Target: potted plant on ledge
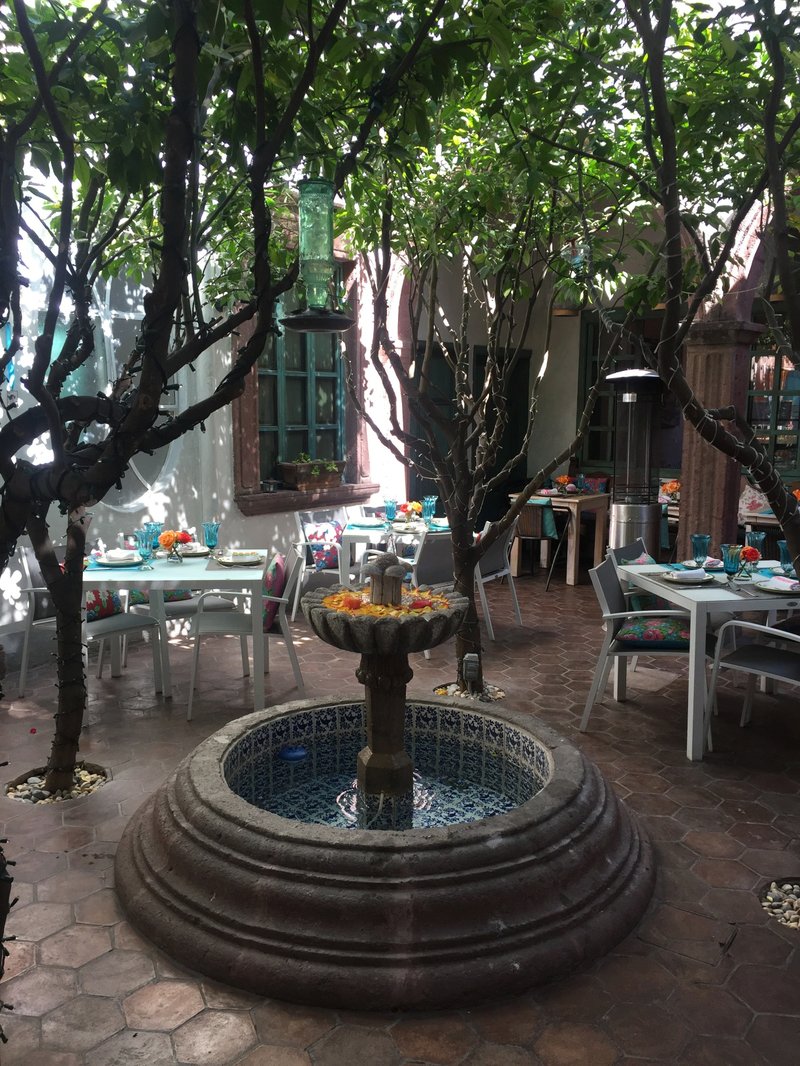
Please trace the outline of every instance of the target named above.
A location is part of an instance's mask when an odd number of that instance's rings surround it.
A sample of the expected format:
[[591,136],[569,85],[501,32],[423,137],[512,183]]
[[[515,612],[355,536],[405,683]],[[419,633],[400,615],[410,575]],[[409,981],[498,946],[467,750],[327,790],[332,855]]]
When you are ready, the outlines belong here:
[[335,486],[341,484],[345,461],[323,460],[316,460],[306,453],[300,453],[293,462],[279,462],[277,466],[279,478],[287,488],[305,491]]

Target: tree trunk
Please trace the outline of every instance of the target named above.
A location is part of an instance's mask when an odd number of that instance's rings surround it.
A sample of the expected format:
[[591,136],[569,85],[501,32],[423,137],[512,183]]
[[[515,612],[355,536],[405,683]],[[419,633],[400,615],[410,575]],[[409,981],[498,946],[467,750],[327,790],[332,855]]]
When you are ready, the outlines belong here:
[[59,566],[48,538],[41,540],[31,530],[31,540],[55,606],[57,633],[57,674],[58,698],[54,736],[46,770],[45,789],[51,792],[72,788],[87,696],[82,625],[83,591],[83,564],[88,516],[77,514],[70,518],[67,533],[67,546],[63,572]]
[[[457,682],[460,689],[465,690],[472,685],[479,693],[483,688],[482,652],[480,627],[475,598],[475,574],[476,558],[472,547],[467,547],[464,539],[453,530],[453,566],[455,591],[468,599],[468,607],[465,619],[456,636]],[[465,654],[477,653],[479,666],[477,679],[469,684],[463,677],[463,662]],[[464,521],[464,529],[468,528]]]

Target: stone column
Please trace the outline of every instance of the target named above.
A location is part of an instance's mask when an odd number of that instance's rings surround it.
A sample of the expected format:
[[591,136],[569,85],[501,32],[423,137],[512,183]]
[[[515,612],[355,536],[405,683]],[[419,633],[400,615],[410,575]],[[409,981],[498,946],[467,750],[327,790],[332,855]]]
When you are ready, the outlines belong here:
[[[741,473],[739,464],[709,445],[690,424],[685,422],[682,447],[680,515],[677,558],[682,559],[691,556],[690,535],[694,532],[709,533],[712,539],[712,551],[716,551],[720,543],[737,542],[737,516]],[[701,403],[712,409],[734,403],[740,412],[745,413],[751,360],[751,347],[765,328],[755,323],[729,319],[700,321],[691,328],[685,347],[684,366],[686,376]]]

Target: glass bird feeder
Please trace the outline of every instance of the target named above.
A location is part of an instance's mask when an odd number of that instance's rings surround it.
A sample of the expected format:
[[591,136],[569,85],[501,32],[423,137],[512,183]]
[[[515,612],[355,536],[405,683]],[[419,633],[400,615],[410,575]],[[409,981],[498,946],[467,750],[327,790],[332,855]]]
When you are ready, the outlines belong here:
[[335,292],[335,266],[333,252],[333,215],[334,185],[329,180],[305,179],[299,183],[299,249],[300,277],[306,292],[306,307],[292,313],[280,320],[282,326],[298,332],[344,332],[354,321],[338,310]]

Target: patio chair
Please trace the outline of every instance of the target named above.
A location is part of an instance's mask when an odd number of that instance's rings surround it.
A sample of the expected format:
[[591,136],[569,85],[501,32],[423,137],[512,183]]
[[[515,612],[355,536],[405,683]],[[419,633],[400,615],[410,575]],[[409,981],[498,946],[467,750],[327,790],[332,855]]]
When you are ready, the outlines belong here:
[[297,527],[297,543],[303,546],[302,560],[303,565],[293,593],[291,620],[295,620],[302,593],[321,586],[338,584],[340,579],[339,558],[342,531],[346,527],[349,517],[347,508],[342,507],[310,511],[295,512]]
[[[518,541],[528,540],[540,542],[543,549],[542,565],[549,567],[544,591],[549,589],[556,563],[568,536],[572,515],[567,511],[560,533],[550,497],[532,498],[522,509],[517,522],[516,537]],[[548,558],[554,540],[556,545],[548,564]]]
[[[580,731],[586,731],[593,707],[605,690],[612,664],[619,659],[621,668],[616,673],[614,698],[621,703],[625,700],[625,661],[641,654],[657,657],[689,653],[689,622],[686,612],[678,610],[637,610],[628,604],[611,556],[607,557],[599,566],[589,571],[590,576],[601,610],[606,633],[598,658],[580,725]],[[705,654],[713,657],[716,646],[716,637],[709,635]]]
[[[736,670],[748,675],[740,723],[743,728],[751,721],[753,699],[758,678],[781,681],[800,686],[800,634],[778,626],[771,626],[734,619],[725,623],[719,630],[717,648],[714,658],[706,708],[706,722],[710,721],[711,709],[714,705],[719,674],[720,670]],[[744,641],[737,640],[730,651],[724,652],[726,635],[738,632],[756,639]]]
[[[124,604],[116,593],[96,594],[85,594],[96,616],[84,620],[85,656],[88,660],[88,644],[94,641],[99,642],[96,677],[102,677],[105,641],[112,638],[112,675],[119,675],[122,659],[120,640],[137,631],[150,633],[156,691],[162,691],[161,660],[161,630],[157,618],[147,614],[128,614]],[[26,616],[20,664],[18,692],[20,699],[24,696],[27,679],[31,637],[34,629],[43,628],[56,631],[56,615],[49,591],[46,587],[33,549],[24,545],[19,548],[24,572],[28,584],[19,590],[28,597],[28,610]]]
[[[278,556],[274,557],[265,573],[263,590],[264,602],[263,630],[265,641],[265,673],[269,672],[269,639],[281,638],[285,643],[297,687],[302,688],[304,684],[287,617],[287,607],[291,604],[296,586],[304,565],[304,543],[292,545],[284,560]],[[252,616],[243,603],[251,598],[248,594],[240,593],[238,609],[233,611],[204,611],[205,598],[215,595],[210,592],[199,595],[198,608],[192,620],[191,634],[194,640],[187,712],[187,720],[191,720],[202,638],[206,636],[239,636],[244,677],[249,676],[250,670],[247,638],[252,635]]]
[[[480,560],[475,572],[476,587],[481,603],[489,639],[494,641],[495,637],[484,586],[491,581],[507,579],[518,625],[523,624],[510,561],[511,550],[518,522],[514,521],[509,527],[491,546],[487,552]],[[482,534],[490,527],[487,523]]]

